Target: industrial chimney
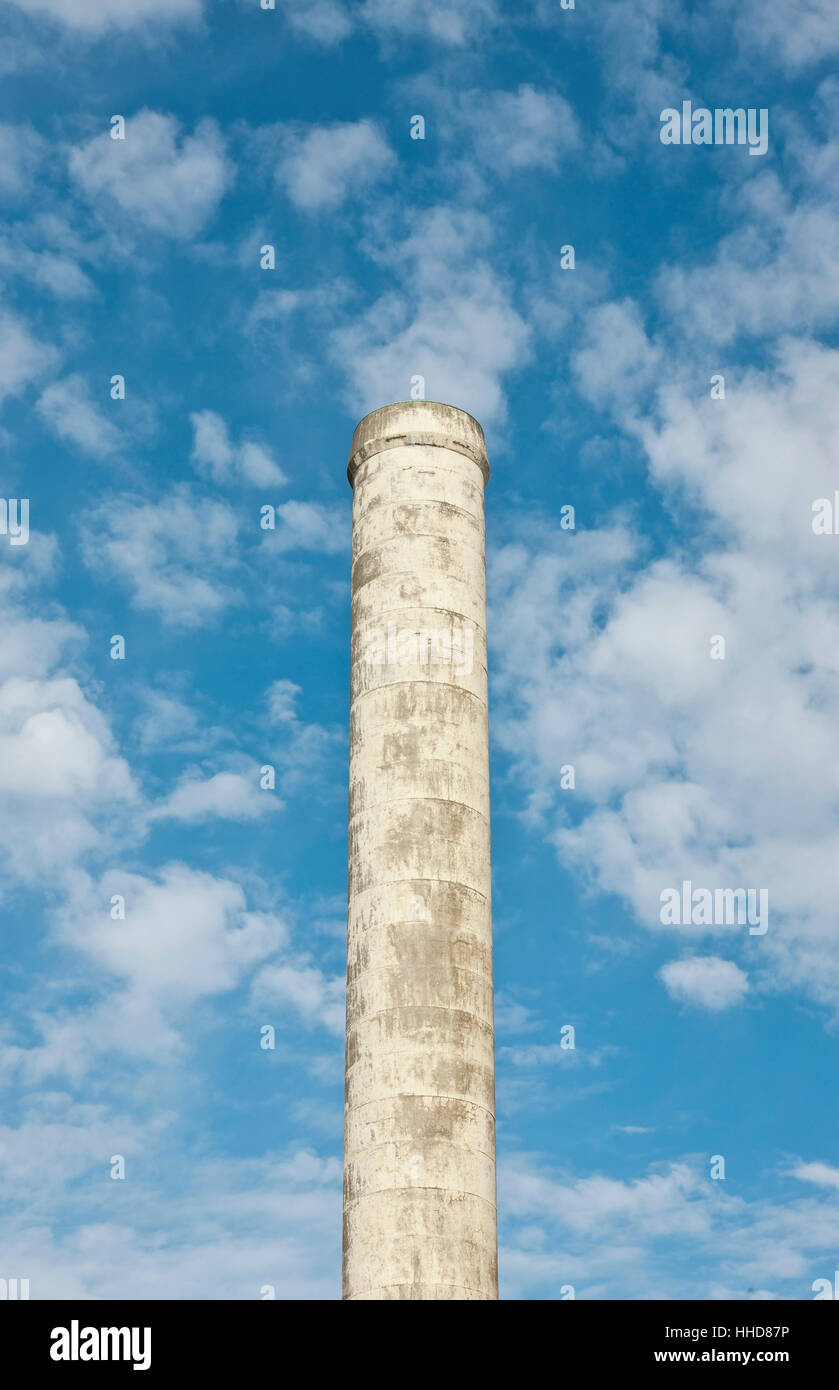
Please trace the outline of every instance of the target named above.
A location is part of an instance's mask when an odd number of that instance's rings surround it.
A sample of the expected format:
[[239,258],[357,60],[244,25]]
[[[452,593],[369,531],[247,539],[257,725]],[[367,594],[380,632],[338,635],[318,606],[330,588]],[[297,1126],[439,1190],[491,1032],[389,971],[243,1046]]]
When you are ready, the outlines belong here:
[[348,1300],[497,1300],[497,1265],[484,495],[489,470],[483,430],[467,412],[436,402],[411,401],[378,408],[357,424],[347,472],[354,491],[353,516],[343,1297]]

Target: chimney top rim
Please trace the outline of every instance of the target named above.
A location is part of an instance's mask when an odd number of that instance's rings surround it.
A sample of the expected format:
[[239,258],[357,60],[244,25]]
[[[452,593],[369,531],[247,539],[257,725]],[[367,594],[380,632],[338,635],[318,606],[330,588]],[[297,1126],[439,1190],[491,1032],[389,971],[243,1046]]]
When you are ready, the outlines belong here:
[[[445,402],[422,400],[388,402],[370,411],[360,419],[354,430],[347,471],[351,486],[358,466],[362,461],[387,448],[415,444],[447,447],[468,457],[479,467],[486,483],[490,474],[484,431],[478,420],[466,410]],[[405,428],[405,418],[393,421],[393,429],[387,424],[377,430],[375,418],[388,412],[404,411],[426,416],[416,420],[417,429]],[[449,419],[434,421],[435,410],[447,413]]]

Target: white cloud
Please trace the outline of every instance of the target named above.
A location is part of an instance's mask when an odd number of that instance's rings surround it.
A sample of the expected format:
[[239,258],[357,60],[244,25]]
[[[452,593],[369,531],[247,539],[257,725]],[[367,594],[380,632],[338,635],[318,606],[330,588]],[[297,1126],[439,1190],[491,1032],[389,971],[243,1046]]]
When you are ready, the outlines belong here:
[[529,1032],[540,1026],[541,1021],[534,1011],[501,991],[495,994],[494,1013],[496,1037],[502,1034],[524,1033]]
[[328,977],[321,969],[303,958],[299,961],[267,965],[259,971],[253,982],[252,993],[255,1004],[264,1009],[292,1008],[300,1020],[308,1026],[320,1026],[336,1034],[343,1034],[345,1027],[345,981],[343,976]]
[[839,27],[833,0],[746,0],[735,19],[735,40],[745,51],[758,51],[763,62],[795,75],[812,63],[823,62],[839,52]]
[[[20,598],[29,587],[54,578],[59,566],[59,548],[55,537],[51,534],[31,529],[28,542],[22,547],[0,547],[0,597]],[[24,615],[7,606],[3,614],[4,626],[4,640],[0,657],[0,674],[45,674],[51,667],[55,658],[52,654],[46,663],[38,663],[37,669],[33,668],[32,659],[37,649],[37,643],[32,644],[33,649],[19,665],[6,659],[6,634],[10,626]],[[35,624],[40,622],[42,630],[60,632],[63,626],[56,620],[45,622],[33,616],[28,620]]]
[[240,478],[255,486],[282,486],[287,480],[281,469],[262,445],[251,441],[242,441],[235,448],[230,439],[227,425],[221,416],[209,409],[190,414],[194,436],[192,459],[203,473],[220,483]]
[[698,1237],[709,1235],[711,1218],[707,1200],[703,1200],[707,1186],[694,1169],[683,1163],[669,1164],[662,1172],[629,1183],[596,1174],[567,1183],[556,1182],[537,1170],[517,1164],[504,1180],[505,1200],[509,1214],[517,1217],[545,1215],[580,1234],[603,1230],[606,1224],[614,1228],[623,1224],[642,1225],[647,1237],[674,1234],[676,1230]]
[[0,563],[0,602],[4,640],[0,644],[0,782],[5,814],[0,819],[0,889],[16,884],[38,885],[47,874],[53,886],[61,883],[83,853],[107,849],[113,837],[131,842],[139,798],[131,773],[117,750],[110,726],[76,678],[57,669],[62,658],[77,658],[86,634],[51,606],[35,588],[51,578],[56,565],[57,548],[53,538],[33,531],[21,557],[6,550]]
[[278,784],[283,793],[290,795],[305,786],[310,794],[317,781],[329,781],[336,770],[335,754],[340,751],[342,768],[344,764],[346,745],[346,730],[340,727],[327,727],[315,722],[306,723],[299,718],[296,708],[297,699],[302,693],[301,688],[290,680],[281,679],[274,682],[266,693],[269,719],[280,727],[279,737],[271,749],[271,759],[278,769]]
[[294,722],[298,718],[294,707],[297,697],[302,693],[300,687],[290,680],[281,679],[272,683],[267,693],[267,698],[269,709],[269,715],[272,721],[282,723]]
[[117,425],[92,399],[88,385],[80,375],[74,374],[48,386],[38,400],[37,409],[45,423],[56,437],[97,458],[105,458],[119,451],[122,445],[122,435]]
[[336,278],[313,288],[262,290],[248,314],[247,326],[250,331],[258,333],[260,329],[287,322],[295,314],[305,314],[309,320],[332,322],[336,313],[354,293],[346,281]]
[[[104,874],[96,885],[85,881],[58,917],[56,932],[62,941],[90,959],[104,974],[118,978],[133,992],[179,1008],[201,998],[233,989],[248,970],[275,952],[287,937],[284,924],[272,916],[248,911],[244,892],[240,885],[177,862],[164,867],[156,877],[115,869]],[[116,893],[125,899],[125,921],[110,919],[110,901]]]
[[[839,353],[808,340],[784,338],[766,352],[766,367],[728,374],[725,400],[711,399],[709,382],[696,383],[693,361],[671,351],[665,367],[659,343],[649,341],[635,306],[625,303],[591,312],[574,363],[582,391],[613,415],[625,438],[640,447],[675,528],[666,555],[648,558],[639,515],[603,518],[599,529],[506,546],[492,563],[497,684],[508,704],[496,712],[496,732],[526,775],[531,809],[545,821],[562,858],[586,879],[623,898],[643,926],[661,932],[660,892],[690,878],[696,887],[761,887],[769,892],[769,930],[759,938],[721,925],[675,929],[693,940],[726,932],[727,952],[742,953],[754,988],[803,990],[832,1009],[839,1007],[839,950],[828,870],[839,846],[835,817],[839,772],[829,750],[838,706],[839,592],[830,538],[813,536],[812,500],[833,495],[839,411]],[[559,787],[560,767],[570,762],[577,769],[573,803]],[[725,660],[711,661],[711,637],[726,638]]]
[[[106,1055],[117,1053],[145,1065],[171,1065],[172,1057],[183,1052],[189,1039],[182,1030],[196,1004],[237,988],[257,966],[274,955],[287,941],[286,924],[270,913],[249,911],[242,886],[179,863],[170,863],[154,876],[114,868],[95,881],[79,871],[66,877],[67,895],[52,917],[53,939],[68,953],[63,969],[66,983],[83,982],[90,1003],[62,1009],[54,1000],[48,1012],[35,1000],[29,1021],[40,1038],[31,1046],[8,1045],[4,1056],[6,1070],[19,1069],[27,1082],[41,1083],[50,1076],[62,1076],[80,1084]],[[110,916],[116,898],[124,900],[124,918]]]
[[347,7],[338,0],[281,0],[283,10],[292,29],[319,43],[329,46],[338,44],[352,32],[353,24]]
[[32,192],[34,178],[46,148],[46,142],[31,125],[0,122],[0,189],[6,196],[15,197]]
[[800,1163],[791,1171],[791,1175],[800,1180],[831,1189],[839,1189],[839,1169],[822,1162],[811,1162],[809,1163]]
[[37,18],[48,18],[90,37],[97,37],[111,29],[126,30],[152,23],[173,23],[196,20],[202,13],[202,0],[8,0],[22,11]]
[[59,1092],[44,1092],[31,1100],[26,1118],[17,1126],[0,1126],[0,1152],[7,1191],[14,1192],[17,1203],[26,1205],[31,1199],[31,1176],[34,1169],[40,1174],[41,1202],[49,1190],[58,1191],[98,1168],[102,1169],[118,1132],[124,1155],[134,1155],[141,1145],[141,1129],[137,1122],[123,1115],[117,1118],[102,1104],[71,1104],[68,1096]]
[[307,550],[328,554],[343,553],[350,544],[349,519],[344,509],[313,502],[291,500],[276,507],[275,530],[265,530],[263,544],[269,548],[284,552]]
[[[310,792],[317,780],[343,775],[345,766],[346,732],[342,727],[326,727],[317,723],[301,723],[293,721],[288,725],[291,735],[290,741],[279,743],[273,755],[280,770],[279,785],[284,794],[290,795],[305,788]],[[340,752],[340,764],[335,758]]]
[[151,812],[152,819],[169,819],[194,824],[214,819],[241,821],[254,820],[281,808],[282,803],[273,792],[259,788],[259,769],[255,767],[250,773],[220,772],[209,778],[199,778],[188,774],[173,791],[164,803]]
[[667,963],[658,972],[671,998],[715,1012],[732,1007],[742,1002],[748,991],[748,977],[735,963],[715,957],[691,957]]
[[[47,868],[65,870],[80,854],[102,843],[103,832],[98,823],[108,817],[115,830],[138,797],[126,763],[117,756],[107,723],[73,678],[31,679],[12,676],[0,688],[0,785],[6,810],[0,830],[0,845],[7,873],[24,880],[33,880]],[[18,643],[17,656],[26,656]]]
[[[602,55],[604,88],[611,96],[605,107],[603,124],[611,143],[620,148],[647,139],[652,111],[656,122],[659,110],[672,103],[674,92],[685,92],[690,69],[686,58],[674,56],[678,52],[685,53],[684,33],[687,21],[680,0],[637,0],[630,6],[619,0],[604,0],[592,13],[592,37]],[[672,26],[675,33],[672,53],[665,51],[665,29]],[[567,21],[568,15],[554,16],[554,23]]]
[[396,162],[393,152],[378,128],[369,120],[312,127],[299,134],[288,133],[285,138],[286,151],[276,170],[277,178],[286,188],[294,204],[306,212],[333,211],[349,198],[364,195],[370,186],[386,177]]
[[41,380],[52,371],[58,359],[58,353],[53,347],[36,339],[22,319],[11,312],[0,312],[0,406],[8,396],[18,396],[31,382]]
[[[26,1271],[33,1299],[109,1299],[117,1289],[123,1298],[255,1300],[271,1285],[278,1300],[333,1300],[339,1297],[341,1197],[341,1157],[321,1156],[300,1146],[258,1157],[210,1159],[178,1153],[174,1127],[155,1116],[143,1125],[101,1106],[69,1106],[66,1097],[57,1097],[53,1109],[25,1121],[18,1130],[0,1130],[0,1150],[14,1162],[17,1219],[4,1231],[4,1260],[11,1269]],[[107,1184],[108,1156],[115,1151],[126,1154],[128,1182]],[[68,1217],[66,1190],[73,1178],[87,1179],[75,1184],[73,1210]],[[118,1200],[119,1188],[129,1188],[133,1198],[127,1206]],[[154,1154],[154,1171],[149,1172],[148,1155]]]
[[415,374],[424,377],[426,398],[444,401],[466,409],[486,425],[504,419],[506,406],[501,381],[504,374],[522,367],[530,356],[530,331],[513,305],[508,278],[493,269],[482,255],[491,231],[484,217],[436,208],[420,214],[410,237],[398,244],[388,243],[372,253],[399,276],[401,288],[388,291],[367,310],[332,333],[332,356],[350,380],[353,405],[361,414],[389,400],[406,400]]
[[238,467],[242,477],[254,486],[264,487],[284,485],[287,481],[286,476],[265,447],[253,441],[244,441],[239,447],[237,459]]
[[178,121],[171,116],[146,109],[126,118],[125,140],[114,140],[106,130],[70,152],[70,173],[106,221],[118,210],[155,233],[184,240],[196,235],[213,214],[232,179],[232,170],[226,155],[224,140],[214,120],[201,120],[192,135],[182,135]]
[[[828,1266],[839,1232],[839,1203],[829,1196],[792,1200],[745,1200],[709,1179],[693,1158],[670,1163],[630,1181],[599,1174],[581,1178],[550,1172],[526,1155],[501,1155],[498,1181],[510,1232],[500,1258],[504,1297],[525,1297],[534,1291],[569,1283],[575,1287],[577,1298],[614,1299],[812,1298],[814,1260]],[[691,1258],[680,1272],[662,1257],[676,1239],[690,1242]]]
[[555,1064],[576,1064],[579,1059],[577,1050],[565,1047],[560,1043],[553,1044],[536,1044],[527,1046],[503,1047],[498,1050],[501,1058],[516,1067],[536,1067]]
[[839,310],[839,215],[835,209],[804,197],[792,206],[783,193],[774,173],[767,172],[753,179],[751,187],[741,191],[738,228],[718,242],[707,263],[665,266],[659,276],[659,295],[666,312],[688,332],[723,347],[742,335],[755,336],[774,332],[830,328]]
[[411,37],[459,46],[483,36],[498,21],[498,12],[494,0],[430,0],[420,9],[410,0],[364,0],[360,12],[362,19],[383,38],[400,36]]
[[567,154],[580,145],[580,127],[571,104],[560,94],[551,90],[540,90],[529,84],[521,84],[516,91],[470,91],[460,96],[454,105],[453,140],[462,140],[465,132],[471,138],[476,153],[483,163],[497,172],[512,172],[528,169],[554,170]]
[[[790,584],[786,568],[795,554],[785,543],[747,557],[709,551],[698,573],[671,560],[657,560],[641,571],[626,570],[638,540],[627,531],[579,534],[563,546],[554,541],[535,553],[510,546],[494,567],[494,593],[507,594],[493,610],[498,681],[509,703],[495,715],[497,736],[519,762],[537,810],[550,816],[552,836],[564,860],[628,902],[643,925],[660,932],[660,891],[690,877],[696,886],[767,888],[770,902],[770,931],[748,943],[759,973],[839,1003],[839,955],[830,910],[829,870],[839,842],[832,821],[838,775],[830,752],[839,615],[823,587],[821,566],[810,570],[804,592]],[[573,823],[559,786],[560,768],[569,762],[576,768]],[[724,663],[710,660],[710,637],[724,633],[729,645]],[[759,525],[763,502],[756,496],[753,529],[755,546],[766,545]],[[809,617],[801,619],[807,586],[813,586]],[[806,479],[799,502],[809,520]],[[737,493],[735,474],[728,473],[726,492]],[[806,451],[795,450],[796,471]]]
[[654,481],[708,511],[723,524],[732,552],[727,563],[720,557],[721,573],[737,567],[737,555],[759,565],[766,546],[775,548],[771,569],[781,565],[794,596],[811,600],[823,593],[827,600],[839,591],[830,581],[832,567],[829,547],[821,546],[812,531],[812,500],[829,495],[835,480],[835,434],[839,424],[839,353],[809,340],[786,337],[766,353],[770,363],[763,371],[745,370],[728,379],[725,402],[710,399],[710,388],[699,396],[672,379],[660,388],[656,421],[646,419],[639,429]]
[[132,729],[132,735],[143,754],[164,748],[173,748],[206,751],[208,736],[207,727],[199,728],[198,712],[177,695],[166,691],[149,689],[141,692],[143,709],[134,722]]
[[95,507],[83,517],[82,544],[85,561],[90,568],[128,588],[137,607],[154,612],[173,626],[187,628],[211,622],[238,597],[222,576],[231,576],[239,564],[237,549],[238,521],[227,504],[190,494],[187,489],[180,489],[156,502],[122,496]]
[[581,394],[594,404],[602,407],[611,404],[624,405],[633,400],[655,380],[660,358],[660,351],[648,341],[638,306],[630,300],[599,305],[586,316],[581,346],[572,353],[571,364]]
[[[0,738],[0,789],[10,798],[35,791],[38,796],[66,799],[76,794],[83,796],[97,787],[106,771],[103,747],[103,727],[98,717],[93,715],[76,683],[66,678],[45,683],[11,679],[4,685],[0,697],[0,716],[8,732]],[[127,786],[119,765],[106,769],[117,774],[112,790],[118,794]]]
[[68,300],[86,298],[94,294],[93,283],[74,259],[53,249],[36,251],[26,244],[16,228],[13,235],[0,237],[0,265],[8,275],[19,275],[29,280],[37,287],[46,290],[60,300]]
[[193,428],[193,440],[192,459],[217,482],[229,477],[233,470],[235,456],[226,424],[221,416],[209,409],[190,414],[190,422]]

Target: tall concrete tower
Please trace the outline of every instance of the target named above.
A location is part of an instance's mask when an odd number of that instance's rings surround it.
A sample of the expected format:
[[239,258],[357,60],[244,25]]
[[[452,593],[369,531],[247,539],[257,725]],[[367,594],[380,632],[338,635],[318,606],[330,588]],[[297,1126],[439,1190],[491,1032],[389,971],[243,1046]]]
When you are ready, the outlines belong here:
[[483,429],[469,414],[448,405],[419,401],[385,406],[366,416],[355,429],[347,473],[354,492],[353,523],[343,1298],[350,1300],[497,1300],[497,1264],[484,497],[489,471]]

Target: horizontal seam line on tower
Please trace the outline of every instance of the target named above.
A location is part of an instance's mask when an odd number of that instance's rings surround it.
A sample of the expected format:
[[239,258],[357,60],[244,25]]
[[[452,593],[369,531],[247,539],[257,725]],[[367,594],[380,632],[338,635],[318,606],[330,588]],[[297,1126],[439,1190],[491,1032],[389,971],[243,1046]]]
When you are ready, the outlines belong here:
[[455,574],[450,574],[448,570],[430,565],[421,566],[417,565],[407,569],[401,569],[387,570],[371,577],[360,584],[352,586],[351,601],[354,601],[357,595],[372,583],[384,577],[390,579],[401,577],[410,577],[424,573],[431,574],[441,579],[450,580],[465,587],[471,587],[470,577],[462,578]]
[[[497,1213],[497,1202],[493,1202],[482,1195],[462,1188],[446,1188],[438,1186],[425,1186],[418,1184],[414,1186],[385,1187],[376,1189],[344,1202],[345,1213],[364,1200],[386,1194],[401,1193],[415,1191],[442,1192],[454,1195],[469,1196],[483,1203]],[[407,1238],[440,1239],[438,1233],[413,1232],[400,1232],[400,1241]],[[487,1249],[476,1241],[467,1239],[458,1240],[458,1243],[471,1245],[481,1250]]]
[[[417,1287],[430,1288],[441,1288],[462,1289],[468,1292],[480,1293],[488,1301],[496,1301],[487,1299],[486,1290],[466,1285],[444,1281],[415,1281],[376,1285],[375,1289],[413,1288]],[[351,1293],[343,1296],[343,1301],[354,1301],[364,1295]]]
[[444,681],[437,681],[401,680],[386,683],[382,685],[374,686],[359,692],[351,698],[350,710],[356,701],[381,691],[407,685],[414,686],[418,684],[431,686],[442,689],[452,689],[469,696],[480,704],[483,708],[488,710],[488,701],[484,700],[478,695],[464,686],[460,686],[452,682]]
[[[397,686],[406,685],[464,690],[468,693],[473,693],[465,686],[458,685],[454,682],[435,679],[431,676],[427,676],[419,675],[407,680],[383,681],[378,684],[368,686],[351,697],[351,709],[354,702],[363,695]],[[483,675],[486,681],[488,676],[487,669],[482,663],[477,663],[469,674]],[[373,665],[360,659],[350,667],[353,674],[359,667],[363,670],[366,665]],[[416,663],[418,670],[436,665],[449,665],[453,663],[421,663]],[[484,709],[489,710],[488,700],[475,696]],[[395,663],[403,666],[408,663]]]
[[[355,1161],[359,1158],[379,1150],[391,1147],[400,1142],[418,1142],[411,1136],[398,1135],[393,1138],[378,1143],[361,1146],[357,1146],[350,1150],[345,1150],[345,1164],[350,1161]],[[495,1155],[484,1150],[479,1146],[466,1143],[457,1144],[452,1140],[434,1140],[424,1137],[421,1143],[447,1142],[450,1146],[460,1152],[480,1155],[495,1163]],[[425,1184],[417,1183],[416,1187],[439,1186],[436,1184]]]
[[[372,966],[369,972],[365,970],[348,978],[348,984],[353,983],[368,973],[385,969],[424,968],[420,965],[398,966]],[[472,954],[488,949],[488,941],[485,943],[474,937],[468,941],[461,942],[468,950]],[[448,946],[452,944],[451,939],[448,935],[443,934],[436,936],[423,936],[424,940],[435,946]],[[416,927],[418,919],[406,919],[402,921],[395,921],[388,924],[390,926]],[[480,974],[480,971],[469,971],[468,973]],[[454,968],[459,970],[464,968],[456,966]]]
[[[379,442],[383,445],[377,450],[369,452],[360,462],[366,462],[384,452],[392,453],[401,448],[430,447],[440,448],[446,451],[457,453],[474,461],[473,455],[464,451],[469,446],[451,447],[448,436],[439,436],[434,440],[420,445],[403,443],[405,439],[415,437],[417,433],[429,434],[427,432],[414,432],[410,434],[384,436]],[[416,462],[408,463],[404,458],[395,460],[386,471],[400,467],[405,471],[411,471],[417,467]],[[368,445],[360,445],[350,456],[348,463],[365,449]],[[445,470],[459,476],[463,476],[455,468]]]
[[[443,763],[447,767],[454,767],[461,771],[468,771],[469,775],[480,779],[488,785],[489,781],[488,775],[472,770],[467,764],[456,762],[449,756],[441,756],[394,760],[384,766],[378,766],[376,770],[377,774],[390,773],[396,770],[401,770],[419,768],[427,768],[434,763]],[[365,740],[361,739],[360,743],[364,746]]]
[[[450,452],[455,452],[474,460],[475,449],[473,445],[452,434],[443,432],[438,429],[424,429],[412,428],[389,434],[373,434],[353,450],[348,461],[363,454],[362,463],[382,452],[391,452],[398,448],[431,447],[442,448]],[[483,459],[488,459],[485,446],[480,454]]]
[[443,883],[464,889],[482,899],[484,903],[489,901],[490,896],[458,880],[453,880],[425,875],[410,875],[403,878],[387,880],[380,880],[375,884],[363,889],[350,890],[348,904],[356,897],[360,896],[364,893],[378,889],[384,885],[419,882],[430,883]]
[[[375,616],[384,618],[389,613],[400,614],[411,611],[426,614],[440,614],[460,619],[462,623],[467,624],[486,639],[487,633],[486,626],[467,614],[458,609],[452,608],[442,603],[424,602],[419,604],[415,603],[400,602],[400,606],[390,605]],[[356,590],[356,595],[367,587],[366,583]],[[357,617],[354,624],[359,624],[361,620]]]
[[[448,668],[455,671],[456,663],[445,661],[402,661],[373,663],[360,654],[356,658],[351,657],[351,684],[350,707],[359,699],[366,695],[395,687],[407,685],[423,687],[438,687],[442,689],[452,689],[469,694],[488,712],[489,706],[488,698],[477,693],[466,684],[460,684],[456,681],[438,678],[429,673],[436,668]],[[363,675],[365,671],[385,671],[397,666],[404,670],[411,667],[417,673],[409,677],[392,680],[382,679],[369,684],[364,682]],[[476,661],[469,672],[457,672],[466,680],[476,676],[486,690],[488,686],[488,668],[482,661]],[[353,685],[362,687],[353,691]]]
[[[415,431],[400,435],[386,436],[378,440],[370,440],[360,446],[348,457],[347,472],[354,480],[361,467],[384,452],[393,453],[400,449],[417,447],[430,448],[438,448],[450,453],[455,453],[466,458],[478,468],[487,484],[490,474],[488,458],[486,452],[479,460],[470,446],[461,444],[457,441],[443,436],[438,440],[429,436],[431,432]],[[448,469],[452,473],[457,473],[456,469]],[[369,447],[375,443],[377,447]]]
[[419,497],[395,499],[389,498],[367,504],[364,508],[359,507],[354,519],[354,525],[363,520],[367,514],[385,507],[392,507],[429,506],[449,508],[473,520],[480,527],[483,520],[484,507],[480,509],[481,515],[477,514],[466,507],[443,498],[424,496]]
[[[451,662],[419,661],[413,662],[374,663],[360,655],[351,665],[351,675],[368,667],[381,669],[389,664],[399,665],[404,669],[409,665],[417,669],[418,675],[404,681],[382,681],[374,685],[366,686],[364,691],[358,692],[352,699],[358,698],[360,694],[375,690],[380,690],[403,684],[440,686],[449,688],[469,689],[454,682],[440,680],[424,673],[434,667],[445,666],[454,667],[456,663]],[[487,667],[481,662],[475,662],[468,673],[463,673],[469,676],[476,674],[488,679]],[[477,696],[484,707],[488,709],[488,700],[483,700]]]
[[[437,533],[417,532],[411,532],[404,534],[396,534],[372,545],[367,546],[353,555],[351,562],[351,573],[362,559],[381,550],[396,541],[403,542],[407,537],[415,537],[443,541],[449,544],[458,538]],[[481,547],[468,547],[470,551],[474,550],[485,562],[485,550]],[[383,573],[390,574],[404,573],[403,570],[387,570]],[[428,568],[427,565],[420,568]]]
[[459,800],[438,796],[419,795],[415,796],[404,795],[387,798],[385,801],[374,803],[354,813],[349,819],[351,821],[369,809],[371,810],[383,805],[391,805],[406,801],[417,802],[437,802],[442,804],[462,807],[485,820],[489,820],[485,813]]
[[[450,934],[443,931],[438,935],[432,937],[431,933],[422,935],[422,940],[441,947],[448,947],[462,945],[472,954],[477,951],[481,951],[489,947],[489,941],[483,942],[475,933],[468,941],[463,938],[453,941]],[[406,919],[388,923],[388,927],[416,927],[418,922],[422,922],[422,917],[406,917]],[[376,965],[368,968],[372,970],[385,970],[404,969],[404,966],[396,966]],[[351,978],[347,975],[347,983],[353,983],[369,972],[362,970]],[[411,965],[407,969],[422,969],[419,965],[415,966]],[[470,974],[480,974],[479,970],[471,970]],[[462,966],[454,966],[455,970],[460,970]]]
[[[433,968],[434,962],[430,965],[423,963],[403,963],[395,965],[385,965],[372,967],[356,974],[350,983],[354,984],[368,975],[379,973],[385,970],[415,970]],[[486,972],[468,969],[467,967],[453,966],[451,968],[457,970],[462,974],[474,975],[482,979],[487,978]]]
[[494,1033],[494,1019],[492,1024],[484,1025],[484,1020],[482,1016],[467,1008],[461,1008],[440,1004],[416,1004],[405,1004],[393,1005],[376,1010],[371,1013],[358,1016],[360,1020],[366,1021],[409,1008],[420,1008],[446,1012],[464,1014],[481,1022],[482,1026],[488,1026]]
[[373,811],[378,810],[407,801],[414,802],[437,802],[453,806],[465,807],[488,822],[489,817],[486,812],[461,801],[440,796],[406,794],[398,796],[392,796],[376,801],[367,801],[348,815],[348,824],[352,824],[356,819]]
[[[411,1008],[419,1008],[441,1012],[463,1014],[479,1023],[483,1029],[487,1029],[494,1036],[494,1017],[492,1022],[486,1022],[483,1017],[468,1009],[459,1009],[449,1006],[434,1004],[406,1004],[392,1006],[367,1014],[354,1016],[353,1022],[366,1022]],[[408,1049],[405,1048],[394,1048],[384,1052],[377,1052],[377,1056],[384,1056],[395,1055]]]
[[[457,619],[467,630],[475,632],[487,640],[486,626],[468,614],[439,602],[413,602],[401,601],[398,606],[391,603],[376,612],[374,622],[373,615],[351,614],[353,636],[359,628],[378,626],[391,614],[395,616],[409,613],[442,615],[448,618]],[[354,592],[354,598],[367,587],[366,583]]]
[[387,1096],[360,1102],[355,1105],[347,1107],[347,1114],[353,1114],[369,1105],[381,1104],[382,1100],[409,1099],[442,1099],[451,1100],[470,1105],[483,1110],[494,1122],[496,1118],[494,1110],[471,1098],[450,1095],[446,1093],[412,1093],[398,1092],[391,1096]]
[[[422,769],[429,770],[441,764],[458,772],[476,778],[489,786],[489,778],[487,774],[470,768],[468,762],[456,760],[449,755],[440,754],[421,757],[409,758],[395,757],[384,763],[377,764],[375,770],[375,780],[379,781],[384,776],[390,777],[397,773]],[[370,780],[370,774],[365,773],[351,777],[350,792],[352,795],[352,788]],[[369,743],[376,741],[369,738],[359,737],[358,744],[363,751],[369,753]]]
[[[396,532],[355,551],[352,556],[353,567],[362,557],[380,550],[384,547],[397,541],[401,542],[407,538],[415,537],[442,541],[448,543],[460,543],[460,537],[445,532],[412,530],[408,531]],[[468,548],[485,553],[485,547],[480,545],[474,547],[469,544]]]

